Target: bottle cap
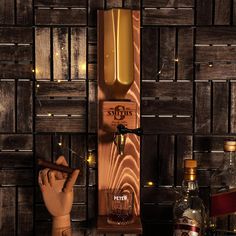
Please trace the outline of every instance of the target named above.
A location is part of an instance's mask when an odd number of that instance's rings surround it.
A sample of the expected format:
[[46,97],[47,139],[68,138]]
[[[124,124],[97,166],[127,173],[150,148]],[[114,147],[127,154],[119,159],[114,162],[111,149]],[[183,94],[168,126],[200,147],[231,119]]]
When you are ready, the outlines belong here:
[[189,159],[185,159],[184,162],[184,167],[187,168],[196,168],[197,166],[197,161],[195,160]]
[[236,141],[228,140],[224,142],[224,151],[228,152],[232,152],[236,151]]

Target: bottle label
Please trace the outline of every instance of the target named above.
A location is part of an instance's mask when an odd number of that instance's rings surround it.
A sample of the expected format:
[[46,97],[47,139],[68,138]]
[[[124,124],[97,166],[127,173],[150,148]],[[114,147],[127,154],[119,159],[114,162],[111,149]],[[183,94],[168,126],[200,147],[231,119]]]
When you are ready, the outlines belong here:
[[228,192],[215,194],[211,195],[211,209],[210,213],[211,217],[213,217],[230,214],[236,212],[236,200],[235,202],[236,196],[236,189],[233,189]]
[[177,220],[174,226],[174,236],[199,236],[200,230],[200,228],[198,222],[192,219],[186,217],[182,217]]

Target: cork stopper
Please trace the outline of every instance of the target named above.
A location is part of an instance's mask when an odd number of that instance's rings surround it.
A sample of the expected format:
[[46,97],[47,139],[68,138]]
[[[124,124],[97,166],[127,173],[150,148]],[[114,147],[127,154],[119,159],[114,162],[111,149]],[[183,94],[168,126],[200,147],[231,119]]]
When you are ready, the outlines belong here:
[[185,159],[184,162],[184,167],[187,168],[197,168],[197,161],[195,160],[189,159]]
[[232,152],[236,151],[236,141],[228,140],[224,142],[224,151],[228,152]]

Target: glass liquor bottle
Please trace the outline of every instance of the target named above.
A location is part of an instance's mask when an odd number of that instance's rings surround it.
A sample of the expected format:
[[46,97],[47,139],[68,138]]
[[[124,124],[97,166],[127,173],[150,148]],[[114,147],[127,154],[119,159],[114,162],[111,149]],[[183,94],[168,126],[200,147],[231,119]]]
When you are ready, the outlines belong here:
[[205,223],[206,219],[205,208],[203,202],[198,195],[198,185],[196,177],[197,164],[196,160],[186,159],[184,162],[184,178],[182,184],[182,188],[181,197],[175,202],[173,210],[174,218],[174,236],[184,236],[182,235],[191,236],[203,236],[205,232]]
[[222,166],[212,174],[211,178],[211,182],[210,221],[210,228],[213,235],[221,236],[230,235],[236,235],[236,168],[236,162],[235,158],[236,148],[236,141],[229,140],[224,142],[224,161]]

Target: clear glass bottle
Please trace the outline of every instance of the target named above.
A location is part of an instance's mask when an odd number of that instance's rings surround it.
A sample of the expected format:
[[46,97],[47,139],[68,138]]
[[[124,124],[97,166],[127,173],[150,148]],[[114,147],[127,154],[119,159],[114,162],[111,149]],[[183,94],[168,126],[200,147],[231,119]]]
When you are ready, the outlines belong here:
[[175,202],[173,210],[174,218],[174,236],[184,236],[182,235],[191,236],[203,236],[205,232],[206,215],[204,206],[203,201],[199,198],[198,193],[198,185],[196,177],[197,164],[196,160],[186,159],[184,162],[184,179],[182,183],[182,190],[181,197]]
[[222,166],[212,174],[211,178],[211,182],[210,221],[210,228],[213,235],[221,236],[230,235],[236,235],[236,162],[235,158],[236,150],[236,141],[229,140],[224,142],[224,161]]

